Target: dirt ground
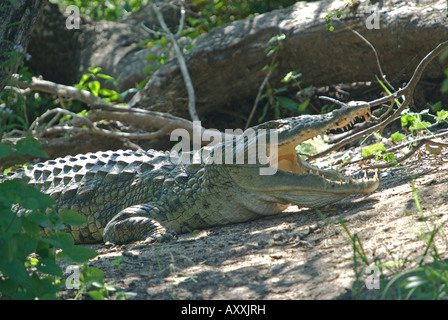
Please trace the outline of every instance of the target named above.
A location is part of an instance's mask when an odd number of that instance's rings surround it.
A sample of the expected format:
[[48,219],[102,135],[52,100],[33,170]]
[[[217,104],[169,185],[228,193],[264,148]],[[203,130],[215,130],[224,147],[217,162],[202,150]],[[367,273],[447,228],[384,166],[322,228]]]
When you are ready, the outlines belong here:
[[[352,235],[357,233],[370,263],[377,259],[382,263],[406,259],[417,261],[424,251],[426,244],[421,238],[422,233],[433,231],[435,223],[441,223],[446,234],[448,223],[448,149],[436,158],[424,150],[398,168],[382,169],[380,187],[374,193],[364,196],[351,196],[339,202],[321,209],[327,220],[318,215],[314,209],[305,209],[292,206],[281,216],[270,217],[246,223],[202,230],[195,234],[182,234],[176,241],[147,245],[132,244],[124,246],[92,245],[100,254],[89,265],[102,269],[107,281],[137,295],[137,299],[350,299],[356,281],[352,245],[347,234],[336,218],[342,219]],[[443,259],[448,258],[447,242],[441,231],[436,235],[436,246]],[[417,210],[411,184],[412,176],[426,222]],[[358,259],[361,287],[368,291],[365,284],[368,274],[363,272],[365,265]],[[119,269],[113,261],[123,256]],[[409,262],[404,268],[416,267],[415,263]],[[370,296],[375,297],[375,289],[371,289]]]

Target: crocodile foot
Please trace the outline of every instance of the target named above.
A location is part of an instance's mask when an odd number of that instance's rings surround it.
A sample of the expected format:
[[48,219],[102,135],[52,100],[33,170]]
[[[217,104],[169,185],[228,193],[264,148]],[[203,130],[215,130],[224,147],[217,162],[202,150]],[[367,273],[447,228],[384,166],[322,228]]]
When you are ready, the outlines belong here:
[[164,242],[178,238],[176,232],[168,230],[152,217],[154,215],[152,206],[147,204],[142,204],[129,207],[118,213],[106,226],[103,233],[103,239],[106,243],[108,241],[117,244],[123,244],[138,241],[142,241],[146,243],[160,242]]

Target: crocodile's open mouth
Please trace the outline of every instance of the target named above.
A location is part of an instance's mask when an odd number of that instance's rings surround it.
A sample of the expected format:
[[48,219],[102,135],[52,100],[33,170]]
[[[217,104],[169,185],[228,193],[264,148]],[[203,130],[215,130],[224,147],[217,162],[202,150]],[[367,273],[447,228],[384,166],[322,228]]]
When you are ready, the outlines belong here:
[[321,177],[331,183],[344,184],[350,184],[357,185],[360,187],[365,186],[369,192],[377,187],[378,178],[376,171],[372,179],[363,178],[357,179],[347,176],[333,169],[321,169],[310,164],[299,157],[296,151],[297,145],[310,139],[312,139],[320,135],[322,138],[329,130],[341,129],[348,130],[354,123],[357,117],[362,117],[367,120],[370,111],[361,110],[355,116],[350,118],[346,117],[330,125],[329,127],[322,131],[308,129],[301,131],[299,137],[292,137],[278,144],[277,154],[270,154],[269,159],[269,165],[284,173],[288,173],[294,175],[316,175]]
[[[270,121],[252,128],[257,134],[256,139],[252,139],[253,142],[265,141],[266,158],[255,166],[245,165],[228,166],[227,171],[231,176],[234,182],[244,189],[252,191],[261,200],[279,204],[293,204],[305,207],[317,207],[326,205],[340,200],[351,194],[367,194],[375,190],[380,185],[376,174],[372,179],[349,177],[333,169],[322,169],[312,165],[306,161],[301,159],[296,152],[296,146],[319,135],[324,136],[328,131],[336,129],[348,129],[358,117],[368,118],[370,111],[370,107],[368,103],[360,101],[352,101],[328,114],[302,116]],[[244,149],[249,155],[252,147],[257,144],[248,142],[248,147]]]

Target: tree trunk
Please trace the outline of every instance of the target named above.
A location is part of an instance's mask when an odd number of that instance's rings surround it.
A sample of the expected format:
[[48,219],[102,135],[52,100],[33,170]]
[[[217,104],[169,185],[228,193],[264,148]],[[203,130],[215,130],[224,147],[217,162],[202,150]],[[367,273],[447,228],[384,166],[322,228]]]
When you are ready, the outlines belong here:
[[8,1],[3,1],[0,5],[0,90],[1,92],[6,84],[7,78],[18,69],[21,60],[25,55],[31,33],[34,25],[41,13],[43,6],[48,1],[42,0],[12,0]]

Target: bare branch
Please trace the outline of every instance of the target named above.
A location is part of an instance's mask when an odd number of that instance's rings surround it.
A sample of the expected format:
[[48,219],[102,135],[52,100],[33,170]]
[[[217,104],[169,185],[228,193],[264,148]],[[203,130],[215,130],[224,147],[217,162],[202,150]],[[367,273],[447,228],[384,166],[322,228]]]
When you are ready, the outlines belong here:
[[254,115],[260,99],[262,93],[264,89],[267,84],[272,73],[272,67],[269,67],[268,71],[257,93],[257,95],[255,101],[248,119],[247,119],[245,127],[245,130],[249,127],[250,123],[251,122]]
[[148,27],[142,22],[141,24],[140,24],[143,30],[150,34],[158,37],[160,34],[160,32],[155,31]]
[[31,131],[33,131],[39,124],[42,120],[51,115],[56,114],[54,118],[49,122],[48,126],[50,126],[56,122],[58,120],[55,120],[61,116],[59,115],[68,115],[78,119],[85,123],[89,128],[93,128],[93,123],[87,118],[65,109],[60,108],[56,108],[54,109],[48,110],[43,114],[35,119],[35,120],[31,125],[29,129]]
[[[166,24],[162,14],[158,8],[154,3],[151,3],[151,6],[155,13],[158,19],[160,25],[162,29],[165,34],[170,40],[173,45],[174,51],[179,64],[180,69],[184,80],[188,96],[188,108],[190,116],[193,121],[200,121],[196,111],[196,101],[194,88],[184,57],[175,37]],[[186,11],[182,7],[181,12],[181,21],[184,14],[185,16],[185,12],[182,15],[182,10]]]
[[181,5],[180,13],[180,17],[178,30],[175,35],[174,35],[177,39],[181,37],[183,30],[185,25],[186,11],[184,3],[184,0],[180,0],[180,7]]
[[[80,90],[74,87],[54,83],[54,82],[33,78],[30,83],[16,81],[16,85],[24,90],[45,92],[56,96],[78,100],[91,106],[88,117],[81,116],[68,110],[60,108],[49,110],[35,120],[30,126],[30,130],[35,130],[39,123],[45,118],[52,115],[56,115],[47,125],[41,133],[35,132],[36,135],[45,135],[71,131],[74,132],[84,132],[89,131],[93,133],[119,138],[134,139],[153,139],[169,133],[175,129],[181,128],[186,130],[193,135],[193,122],[167,113],[153,111],[110,104],[86,90]],[[156,132],[130,133],[124,133],[107,130],[97,126],[94,122],[104,119],[115,120],[138,125],[144,128],[152,129],[156,128]],[[85,124],[87,128],[81,129],[74,126],[64,126],[50,127],[58,120],[61,115],[69,115]],[[213,136],[204,128],[200,126],[200,131],[205,141],[209,140]],[[233,135],[221,132],[222,140],[232,138]]]
[[86,90],[80,90],[72,86],[63,85],[33,77],[30,83],[26,82],[22,82],[18,80],[18,76],[14,76],[15,83],[19,88],[29,90],[25,92],[27,93],[35,91],[42,92],[50,94],[57,96],[67,97],[83,102],[87,104],[92,105],[104,106],[108,104],[101,99],[102,98],[97,97],[90,92]]
[[346,107],[347,105],[347,104],[336,99],[330,97],[324,96],[319,96],[319,99],[325,100],[338,105]]
[[394,88],[388,81],[382,70],[381,63],[380,65],[379,57],[377,51],[371,42],[369,41],[357,31],[350,28],[350,30],[354,33],[368,45],[372,50],[374,52],[377,64],[382,80],[386,82],[389,87],[393,90],[395,90]]

